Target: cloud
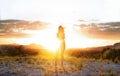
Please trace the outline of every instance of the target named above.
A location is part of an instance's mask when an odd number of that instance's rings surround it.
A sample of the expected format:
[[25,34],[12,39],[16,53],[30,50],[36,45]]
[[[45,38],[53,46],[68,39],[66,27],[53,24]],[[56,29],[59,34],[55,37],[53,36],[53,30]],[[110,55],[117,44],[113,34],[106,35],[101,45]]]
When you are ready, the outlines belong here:
[[17,38],[24,37],[29,37],[30,35],[30,34],[23,32],[27,30],[33,31],[36,30],[41,30],[46,28],[47,27],[47,23],[42,22],[38,21],[30,22],[22,20],[1,20],[0,23],[0,38],[15,38],[13,37]]
[[30,37],[30,34],[20,33],[3,33],[1,34],[0,32],[0,38],[21,38]]
[[73,26],[77,28],[74,28],[75,31],[80,34],[84,36],[90,37],[93,38],[108,39],[115,39],[120,40],[119,37],[120,39],[120,33],[119,35],[120,31],[120,22],[109,22],[111,23],[107,23],[93,24],[95,23],[89,24],[83,24],[79,25],[75,26],[77,25]]
[[85,20],[81,19],[77,20],[81,22],[87,22]]

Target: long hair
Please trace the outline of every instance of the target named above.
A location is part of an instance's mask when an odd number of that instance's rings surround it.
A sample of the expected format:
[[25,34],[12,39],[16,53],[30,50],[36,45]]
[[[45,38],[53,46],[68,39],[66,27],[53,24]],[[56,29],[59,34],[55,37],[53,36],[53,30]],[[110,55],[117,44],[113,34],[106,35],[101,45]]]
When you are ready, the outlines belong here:
[[65,38],[64,33],[64,28],[60,25],[58,28],[57,38],[58,37],[60,39],[64,39]]
[[58,31],[64,33],[64,29],[61,25],[58,27]]

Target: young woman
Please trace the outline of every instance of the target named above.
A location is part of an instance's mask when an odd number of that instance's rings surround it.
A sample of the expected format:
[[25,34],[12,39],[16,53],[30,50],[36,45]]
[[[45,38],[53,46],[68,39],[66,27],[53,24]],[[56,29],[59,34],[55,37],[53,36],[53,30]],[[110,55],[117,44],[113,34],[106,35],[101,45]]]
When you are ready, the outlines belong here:
[[61,53],[60,56],[61,54],[61,65],[63,66],[64,57],[65,45],[65,39],[64,28],[60,25],[58,28],[57,37],[60,41],[60,45],[59,49]]

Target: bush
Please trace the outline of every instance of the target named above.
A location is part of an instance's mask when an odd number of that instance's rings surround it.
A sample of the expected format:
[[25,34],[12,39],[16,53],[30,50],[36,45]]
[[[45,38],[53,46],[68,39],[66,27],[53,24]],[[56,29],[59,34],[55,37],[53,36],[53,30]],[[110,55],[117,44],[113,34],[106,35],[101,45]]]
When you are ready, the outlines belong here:
[[102,57],[103,59],[107,59],[111,60],[115,62],[119,62],[120,60],[120,50],[118,49],[113,49],[107,48],[109,49],[104,49],[102,52]]
[[41,50],[36,48],[36,49],[33,48],[32,50],[32,48],[28,46],[18,45],[1,45],[0,50],[0,56],[21,56],[34,55],[38,55],[41,51]]

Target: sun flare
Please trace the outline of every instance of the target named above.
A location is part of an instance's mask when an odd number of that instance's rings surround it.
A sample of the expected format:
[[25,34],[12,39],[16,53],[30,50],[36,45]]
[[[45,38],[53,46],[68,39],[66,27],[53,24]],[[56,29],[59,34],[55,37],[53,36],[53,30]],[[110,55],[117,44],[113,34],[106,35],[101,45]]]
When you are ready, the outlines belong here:
[[47,30],[44,30],[40,31],[42,30],[37,30],[33,32],[34,31],[30,32],[32,31],[27,31],[27,30],[23,32],[26,33],[30,34],[32,35],[28,38],[16,39],[12,39],[12,41],[18,43],[19,44],[28,45],[33,43],[41,45],[52,52],[55,52],[59,47],[60,43],[56,36],[56,32],[57,31],[53,30],[45,29]]
[[[18,38],[14,39],[16,38],[11,39],[11,41],[16,43],[24,45],[28,45],[33,43],[41,45],[47,49],[52,52],[54,52],[59,48],[60,44],[60,42],[56,35],[58,30],[57,31],[57,26],[56,28],[54,27],[55,28],[50,28],[42,30],[38,30],[30,31],[27,30],[23,31],[23,33],[30,34],[30,37],[26,38],[22,38],[16,39]],[[102,43],[105,41],[102,42],[102,39],[101,42],[101,43],[98,43],[99,40],[97,39],[92,39],[85,37],[82,36],[77,34],[74,32],[73,32],[72,28],[67,27],[66,29],[65,27],[65,36],[66,48],[83,48],[97,46],[105,44],[106,43]]]

